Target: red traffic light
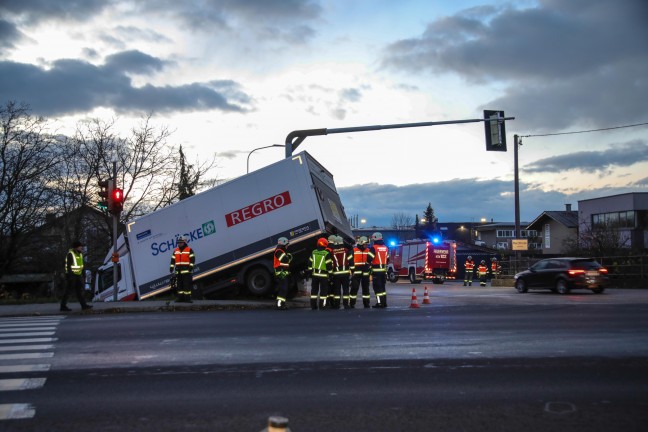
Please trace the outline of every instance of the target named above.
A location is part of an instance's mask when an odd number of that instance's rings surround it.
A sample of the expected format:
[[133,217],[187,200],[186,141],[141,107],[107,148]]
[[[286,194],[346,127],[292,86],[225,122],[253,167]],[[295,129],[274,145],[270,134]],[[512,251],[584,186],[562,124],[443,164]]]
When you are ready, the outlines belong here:
[[118,213],[122,211],[124,198],[122,189],[116,188],[112,190],[112,193],[110,202],[112,203],[112,207],[111,209],[112,213]]

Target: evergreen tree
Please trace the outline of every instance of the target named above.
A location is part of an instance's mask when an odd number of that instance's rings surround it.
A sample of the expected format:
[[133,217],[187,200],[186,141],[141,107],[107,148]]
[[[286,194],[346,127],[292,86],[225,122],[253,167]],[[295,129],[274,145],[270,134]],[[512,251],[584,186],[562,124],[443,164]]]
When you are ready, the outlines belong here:
[[187,163],[186,158],[180,145],[179,151],[180,157],[180,176],[178,184],[178,191],[180,200],[190,197],[194,195],[200,179],[200,174],[193,171],[193,166]]
[[440,234],[437,227],[438,217],[437,219],[434,213],[434,210],[431,205],[430,202],[424,212],[425,221],[423,225],[422,230],[424,236],[430,237]]

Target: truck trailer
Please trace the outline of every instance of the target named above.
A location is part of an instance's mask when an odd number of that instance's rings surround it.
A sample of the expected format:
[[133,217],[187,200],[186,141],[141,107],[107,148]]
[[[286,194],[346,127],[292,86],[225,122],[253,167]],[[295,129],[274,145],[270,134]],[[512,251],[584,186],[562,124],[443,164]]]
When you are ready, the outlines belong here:
[[433,241],[422,239],[417,239],[404,242],[390,248],[390,258],[387,270],[387,277],[389,281],[395,283],[401,278],[406,278],[412,283],[419,283],[424,280],[430,280],[434,283],[441,284],[447,279],[453,279],[456,275],[457,268],[456,259],[456,242],[448,240],[437,243]]
[[309,254],[316,246],[317,238],[331,234],[340,235],[348,245],[353,243],[353,233],[335,186],[332,174],[305,151],[222,184],[144,216],[127,224],[126,231],[118,240],[118,263],[112,263],[112,248],[108,251],[104,264],[98,269],[95,285],[95,301],[114,301],[113,264],[118,265],[117,300],[140,300],[169,291],[171,282],[170,261],[179,236],[184,236],[195,253],[196,261],[193,273],[194,291],[198,296],[213,297],[245,287],[252,295],[263,296],[274,294],[273,255],[279,237],[287,237],[290,243],[288,251],[292,254],[293,294],[301,272],[307,269]]

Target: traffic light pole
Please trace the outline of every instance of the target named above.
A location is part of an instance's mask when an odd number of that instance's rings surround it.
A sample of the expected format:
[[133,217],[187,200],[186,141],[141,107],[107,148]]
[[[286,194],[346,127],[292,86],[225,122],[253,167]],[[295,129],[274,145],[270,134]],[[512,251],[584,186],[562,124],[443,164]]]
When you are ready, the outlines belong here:
[[[365,131],[374,131],[378,130],[402,128],[421,127],[441,125],[484,122],[493,120],[489,118],[483,118],[481,119],[453,120],[448,121],[428,122],[368,126],[326,129],[328,128],[301,130],[292,131],[288,134],[285,140],[285,152],[286,158],[291,157],[296,148],[309,136],[317,136],[340,133],[349,133]],[[514,120],[516,117],[503,117],[497,119],[501,121],[508,120]]]
[[[113,227],[113,259],[112,257],[113,265],[113,301],[116,302],[118,301],[118,257],[117,236],[119,213],[117,212],[112,213]],[[115,159],[113,161],[113,172],[114,186],[116,189],[117,183],[117,163]]]

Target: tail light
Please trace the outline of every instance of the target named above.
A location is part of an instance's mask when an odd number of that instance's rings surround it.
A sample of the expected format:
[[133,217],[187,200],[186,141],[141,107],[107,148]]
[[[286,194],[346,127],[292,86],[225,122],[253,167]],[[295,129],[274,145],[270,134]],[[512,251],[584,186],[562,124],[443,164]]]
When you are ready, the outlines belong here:
[[585,270],[576,269],[572,269],[568,271],[568,274],[571,276],[575,276],[585,274]]
[[604,274],[608,274],[608,269],[606,268],[601,268],[597,270],[600,272],[598,273]]

